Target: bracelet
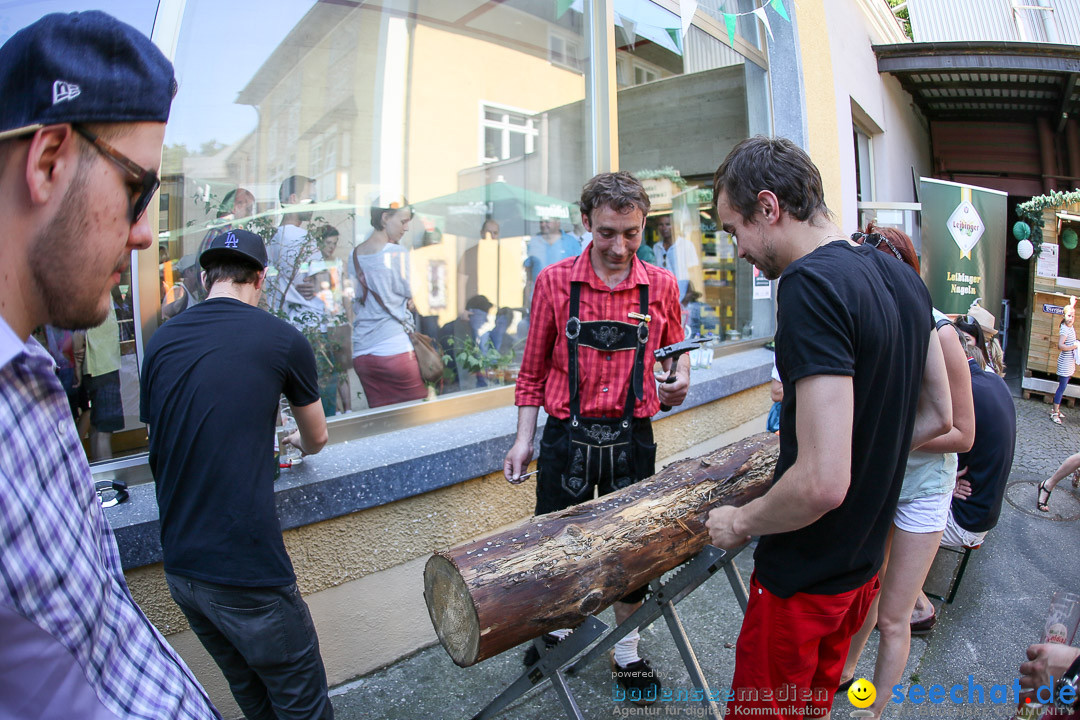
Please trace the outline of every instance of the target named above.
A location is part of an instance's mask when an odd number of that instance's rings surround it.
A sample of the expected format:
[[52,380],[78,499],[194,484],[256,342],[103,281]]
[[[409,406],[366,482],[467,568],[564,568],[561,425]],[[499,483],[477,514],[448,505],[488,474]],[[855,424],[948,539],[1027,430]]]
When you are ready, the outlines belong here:
[[[1076,708],[1077,702],[1077,698],[1078,684],[1080,684],[1080,656],[1078,656],[1055,684],[1055,690],[1053,700],[1054,707],[1059,710],[1071,712]],[[1073,698],[1072,702],[1066,703],[1062,698],[1063,690],[1070,690]]]

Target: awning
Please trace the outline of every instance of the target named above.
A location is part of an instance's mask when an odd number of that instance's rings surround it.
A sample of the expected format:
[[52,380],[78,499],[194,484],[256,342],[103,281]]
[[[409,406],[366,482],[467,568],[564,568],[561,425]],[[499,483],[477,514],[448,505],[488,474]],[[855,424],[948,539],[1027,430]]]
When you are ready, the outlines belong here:
[[1075,113],[1080,113],[1080,88],[1076,85],[1080,72],[1080,47],[1069,45],[996,41],[978,42],[909,43],[873,46],[880,72],[894,75],[929,120],[973,120],[1030,121],[1036,116],[1046,116],[1057,125]]

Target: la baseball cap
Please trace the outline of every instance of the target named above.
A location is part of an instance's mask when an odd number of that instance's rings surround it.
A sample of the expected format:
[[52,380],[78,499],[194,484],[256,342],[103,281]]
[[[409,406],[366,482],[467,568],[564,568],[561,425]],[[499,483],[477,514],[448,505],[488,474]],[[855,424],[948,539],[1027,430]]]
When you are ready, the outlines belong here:
[[261,269],[266,267],[268,263],[267,251],[263,239],[258,235],[250,231],[239,229],[224,231],[212,239],[207,247],[199,257],[199,263],[205,269],[211,264],[218,260],[239,259],[255,262]]
[[30,133],[46,125],[68,123],[166,122],[177,86],[172,65],[149,39],[135,28],[101,11],[50,14],[13,34],[0,50],[0,141]]

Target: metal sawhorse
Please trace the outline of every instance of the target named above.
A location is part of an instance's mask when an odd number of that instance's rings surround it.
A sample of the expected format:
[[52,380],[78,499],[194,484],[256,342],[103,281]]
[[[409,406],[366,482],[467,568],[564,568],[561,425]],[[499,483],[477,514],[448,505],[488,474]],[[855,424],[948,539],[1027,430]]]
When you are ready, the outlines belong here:
[[[701,552],[683,564],[666,583],[655,580],[650,583],[651,594],[645,599],[641,607],[622,623],[612,629],[600,620],[591,616],[556,646],[548,649],[539,637],[533,641],[540,654],[540,659],[472,718],[478,720],[493,718],[530,690],[549,680],[568,717],[574,720],[585,720],[566,681],[566,677],[609,651],[621,639],[635,628],[645,629],[663,615],[695,689],[700,692],[706,718],[721,720],[721,716],[675,606],[721,569],[724,570],[741,610],[745,613],[748,599],[746,589],[733,561],[746,546],[729,553],[712,546],[706,546]],[[585,650],[599,639],[591,649]]]

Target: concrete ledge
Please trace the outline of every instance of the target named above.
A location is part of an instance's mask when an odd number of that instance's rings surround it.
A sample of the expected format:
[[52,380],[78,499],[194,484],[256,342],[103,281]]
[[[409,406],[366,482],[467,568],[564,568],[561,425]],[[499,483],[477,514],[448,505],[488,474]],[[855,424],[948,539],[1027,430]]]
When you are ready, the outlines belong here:
[[[515,435],[517,409],[511,406],[330,446],[295,469],[284,470],[276,488],[277,509],[283,530],[305,526],[429,492],[501,470],[503,458]],[[114,530],[125,571],[162,561],[158,513],[153,483],[132,487],[129,501],[105,511]],[[709,370],[693,370],[690,393],[683,405],[655,418],[661,419],[769,382],[773,352],[760,348],[720,357]],[[541,413],[540,428],[546,417]]]

